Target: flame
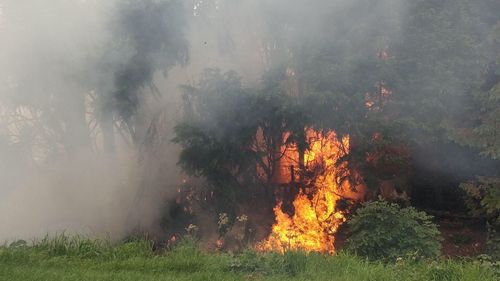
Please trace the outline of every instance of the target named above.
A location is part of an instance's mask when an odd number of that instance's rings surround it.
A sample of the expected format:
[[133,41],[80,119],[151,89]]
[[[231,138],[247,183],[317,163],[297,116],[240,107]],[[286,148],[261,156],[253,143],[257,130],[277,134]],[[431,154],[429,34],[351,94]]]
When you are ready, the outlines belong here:
[[[334,235],[340,226],[346,219],[344,213],[337,208],[338,200],[344,198],[355,200],[361,196],[352,191],[347,180],[342,184],[338,184],[339,175],[347,173],[346,167],[336,165],[338,160],[349,152],[349,137],[338,138],[334,132],[323,133],[308,129],[307,134],[310,145],[304,156],[306,171],[315,173],[309,184],[303,184],[313,188],[302,188],[294,200],[293,205],[295,209],[294,214],[290,216],[282,210],[283,202],[279,202],[274,209],[276,223],[272,227],[272,231],[266,240],[257,245],[257,249],[264,251],[275,251],[282,252],[293,250],[334,253],[335,249],[334,244],[335,239]],[[296,152],[292,152],[286,157],[298,159]]]
[[216,247],[217,249],[221,249],[223,248],[225,243],[223,239],[221,238],[222,239],[218,239],[216,242]]

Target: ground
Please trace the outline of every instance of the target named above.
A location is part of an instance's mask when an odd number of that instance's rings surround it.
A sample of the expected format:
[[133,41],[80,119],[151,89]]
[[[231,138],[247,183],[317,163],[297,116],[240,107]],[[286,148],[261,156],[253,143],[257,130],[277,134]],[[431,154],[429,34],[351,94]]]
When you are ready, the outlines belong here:
[[272,253],[258,253],[249,251],[236,255],[221,253],[209,253],[202,251],[193,242],[182,242],[180,246],[161,253],[153,253],[147,243],[138,241],[115,245],[97,242],[66,239],[58,242],[47,241],[34,246],[29,246],[22,242],[9,247],[0,247],[0,280],[17,281],[46,280],[55,281],[90,280],[94,281],[105,280],[275,280],[286,280],[379,281],[402,281],[406,280],[417,281],[479,281],[497,281],[493,267],[478,262],[451,260],[415,261],[400,261],[387,263],[371,262],[342,252],[335,256],[315,254],[289,253],[284,255]]
[[484,222],[473,222],[453,219],[441,220],[439,226],[440,231],[443,238],[442,247],[442,251],[444,256],[456,258],[457,257],[473,257],[484,253],[486,244],[486,239],[487,235]]

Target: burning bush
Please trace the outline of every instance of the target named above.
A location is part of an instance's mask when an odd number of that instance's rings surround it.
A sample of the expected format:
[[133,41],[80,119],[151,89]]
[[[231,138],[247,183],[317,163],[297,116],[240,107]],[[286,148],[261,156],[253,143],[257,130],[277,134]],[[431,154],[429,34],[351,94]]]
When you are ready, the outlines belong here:
[[411,207],[405,208],[401,208],[396,204],[391,204],[384,201],[377,201],[366,204],[363,208],[359,209],[348,223],[351,232],[351,236],[347,241],[347,248],[359,255],[373,259],[378,259],[395,260],[399,258],[405,258],[436,257],[440,254],[439,231],[436,226],[432,221],[432,217],[423,212],[420,212]]

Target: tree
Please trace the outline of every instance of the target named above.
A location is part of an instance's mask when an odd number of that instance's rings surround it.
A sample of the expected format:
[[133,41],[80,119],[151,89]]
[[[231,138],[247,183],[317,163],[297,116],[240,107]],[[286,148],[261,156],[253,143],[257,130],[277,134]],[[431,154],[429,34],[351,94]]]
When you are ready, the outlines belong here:
[[301,116],[297,109],[287,96],[278,89],[271,86],[262,90],[242,88],[239,77],[233,72],[222,73],[218,70],[209,69],[204,72],[197,88],[187,87],[185,95],[185,118],[176,128],[176,138],[173,140],[182,146],[179,164],[190,174],[204,177],[225,201],[237,203],[245,200],[255,195],[273,200],[274,193],[273,182],[277,162],[284,156],[279,150],[293,141],[294,133],[285,138],[285,132],[294,131]]
[[[146,135],[148,120],[143,120],[136,114],[141,102],[141,96],[147,88],[154,96],[158,97],[162,95],[154,83],[154,75],[161,70],[167,75],[168,71],[177,64],[185,64],[189,60],[187,42],[184,36],[187,12],[182,0],[164,0],[160,1],[146,0],[128,0],[120,3],[118,10],[117,23],[115,27],[116,40],[119,46],[131,55],[127,62],[123,63],[115,73],[114,82],[115,88],[111,95],[103,96],[100,101],[101,113],[101,122],[106,128],[111,128],[115,118],[123,122],[135,145],[138,146]],[[105,145],[108,150],[113,150],[113,130],[109,130],[105,138]]]

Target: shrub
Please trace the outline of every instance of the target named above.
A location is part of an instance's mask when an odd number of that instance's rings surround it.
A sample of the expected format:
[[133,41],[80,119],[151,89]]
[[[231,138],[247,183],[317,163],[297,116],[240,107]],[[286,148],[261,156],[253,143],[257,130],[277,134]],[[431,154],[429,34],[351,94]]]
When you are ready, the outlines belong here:
[[255,273],[259,273],[268,275],[275,274],[280,274],[294,276],[306,270],[307,266],[307,261],[309,257],[308,253],[290,251],[283,254],[274,252],[266,253],[259,253],[252,250],[247,250],[234,257],[229,265],[229,269],[236,272]]
[[478,177],[477,181],[472,181],[463,183],[459,186],[466,192],[465,201],[473,216],[485,216],[487,219],[487,233],[488,231],[486,247],[486,253],[494,259],[500,260],[500,179],[496,178]]
[[363,208],[359,209],[348,223],[350,230],[350,236],[347,242],[347,249],[354,252],[359,255],[372,259],[395,260],[399,258],[406,258],[435,257],[439,255],[440,251],[440,239],[439,232],[436,225],[431,221],[432,217],[423,212],[420,212],[411,207],[407,208],[400,208],[397,204],[393,204],[383,201],[377,201],[366,204]]
[[73,236],[69,236],[63,233],[50,236],[48,235],[44,238],[40,240],[35,240],[33,243],[33,249],[38,252],[44,253],[51,257],[64,256],[75,256],[89,258],[108,256],[112,254],[113,248],[109,240],[104,240],[91,239],[86,237],[77,235]]
[[196,272],[200,270],[204,267],[207,262],[208,256],[202,251],[200,247],[199,242],[195,237],[188,235],[182,238],[168,253],[167,251],[168,263],[164,265],[168,270],[180,272]]
[[264,256],[252,250],[247,249],[238,255],[234,256],[231,260],[228,268],[232,271],[249,273],[260,272],[265,272],[266,270]]
[[154,255],[153,248],[153,242],[143,239],[138,238],[134,238],[117,245],[113,247],[113,256],[120,259],[124,259],[136,257],[150,257]]

